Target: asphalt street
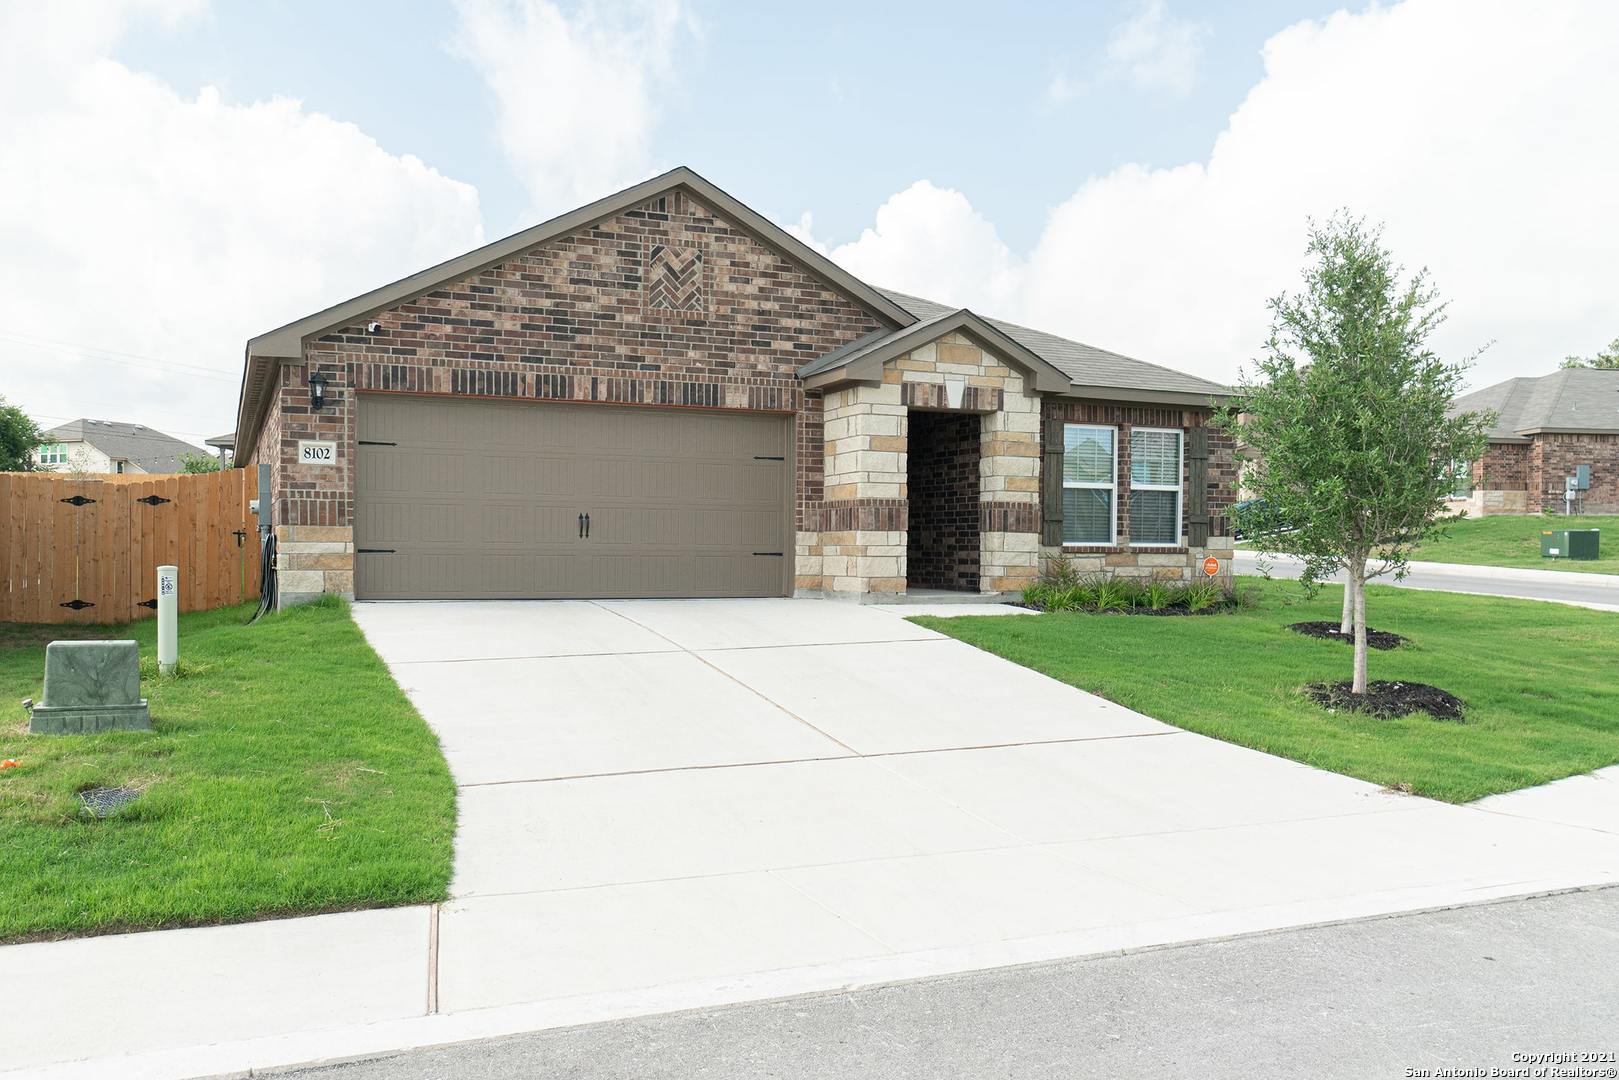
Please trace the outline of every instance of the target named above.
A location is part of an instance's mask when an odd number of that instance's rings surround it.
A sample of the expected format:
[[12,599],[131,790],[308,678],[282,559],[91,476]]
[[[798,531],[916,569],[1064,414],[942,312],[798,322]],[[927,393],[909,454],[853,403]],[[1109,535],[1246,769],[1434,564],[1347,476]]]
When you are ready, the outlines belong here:
[[[1337,1078],[1367,1080],[1439,1073],[1440,1068],[1511,1069],[1525,1064],[1513,1055],[1619,1051],[1619,887],[1126,954],[937,978],[881,987],[550,1031],[275,1074],[314,1080],[648,1080],[652,1078],[871,1080],[1022,1078]],[[1614,1076],[1611,1056],[1590,1066],[1593,1076]]]
[[[1416,563],[1408,577],[1398,582],[1390,575],[1374,578],[1370,584],[1544,600],[1619,611],[1619,575],[1474,567],[1458,564],[1434,564]],[[1262,558],[1271,577],[1292,579],[1299,576],[1300,568],[1298,562],[1279,556],[1263,556],[1245,550],[1237,552],[1236,565],[1238,574],[1259,574]],[[1332,580],[1343,581],[1339,574]]]

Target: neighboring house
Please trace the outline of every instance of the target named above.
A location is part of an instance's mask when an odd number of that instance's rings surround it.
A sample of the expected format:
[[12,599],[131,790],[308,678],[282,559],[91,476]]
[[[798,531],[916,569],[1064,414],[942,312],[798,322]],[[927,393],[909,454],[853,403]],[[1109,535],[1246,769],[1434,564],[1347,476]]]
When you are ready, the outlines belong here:
[[42,445],[34,452],[35,463],[44,471],[86,473],[138,473],[161,474],[182,472],[182,456],[203,453],[199,448],[143,425],[91,419],[78,419],[44,432]]
[[205,440],[206,445],[215,449],[222,469],[231,467],[234,454],[235,432],[229,432]]
[[1563,512],[1566,477],[1575,475],[1582,464],[1589,469],[1589,489],[1579,493],[1579,513],[1619,513],[1619,370],[1569,368],[1539,377],[1514,378],[1460,397],[1453,405],[1453,412],[1494,410],[1498,415],[1485,455],[1464,471],[1468,482],[1459,485],[1455,495],[1472,516],[1507,513]]
[[1037,577],[1043,559],[1066,554],[1089,571],[1179,579],[1231,571],[1225,517],[1235,480],[1230,439],[1207,426],[1212,404],[1230,392],[1201,378],[864,283],[684,167],[249,341],[236,435],[242,465],[269,464],[283,604],[327,592],[381,598],[826,595],[871,600],[938,589],[1011,593]]

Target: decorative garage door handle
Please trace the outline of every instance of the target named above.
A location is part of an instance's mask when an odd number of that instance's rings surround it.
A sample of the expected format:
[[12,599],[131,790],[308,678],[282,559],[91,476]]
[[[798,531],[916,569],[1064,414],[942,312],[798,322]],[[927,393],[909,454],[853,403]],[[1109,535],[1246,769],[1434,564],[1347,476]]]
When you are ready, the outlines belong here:
[[585,538],[589,538],[590,535],[591,519],[590,515],[587,511],[584,516],[584,534]]
[[578,538],[584,538],[585,533],[584,514],[580,513],[578,516]]

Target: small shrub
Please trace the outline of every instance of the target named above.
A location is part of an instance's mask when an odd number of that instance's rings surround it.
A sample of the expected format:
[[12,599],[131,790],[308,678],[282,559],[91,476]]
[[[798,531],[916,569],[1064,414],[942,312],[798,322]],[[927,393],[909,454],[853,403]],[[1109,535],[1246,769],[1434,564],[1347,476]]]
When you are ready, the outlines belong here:
[[1183,591],[1182,600],[1188,610],[1194,612],[1206,610],[1222,600],[1222,590],[1215,583],[1206,581],[1188,584]]
[[1148,609],[1156,612],[1165,610],[1170,606],[1172,595],[1171,589],[1164,582],[1154,581],[1145,588],[1142,598],[1142,602]]

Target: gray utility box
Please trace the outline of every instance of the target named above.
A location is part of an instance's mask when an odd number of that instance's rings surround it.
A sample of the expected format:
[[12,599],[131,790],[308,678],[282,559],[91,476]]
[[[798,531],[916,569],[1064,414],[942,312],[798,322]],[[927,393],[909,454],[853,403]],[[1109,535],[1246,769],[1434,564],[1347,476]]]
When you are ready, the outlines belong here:
[[1600,529],[1564,529],[1560,530],[1543,530],[1541,534],[1542,558],[1568,558],[1582,560],[1595,560],[1599,558]]
[[86,734],[118,730],[152,730],[147,700],[139,698],[140,684],[138,643],[132,640],[118,641],[55,641],[47,645],[43,702],[32,709],[29,730],[35,733]]

